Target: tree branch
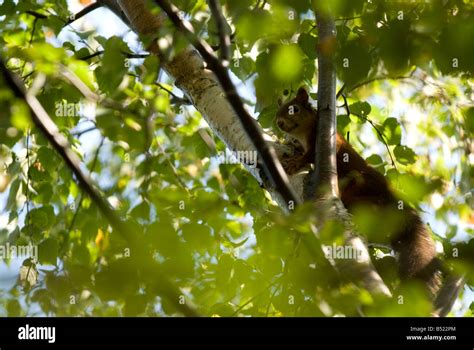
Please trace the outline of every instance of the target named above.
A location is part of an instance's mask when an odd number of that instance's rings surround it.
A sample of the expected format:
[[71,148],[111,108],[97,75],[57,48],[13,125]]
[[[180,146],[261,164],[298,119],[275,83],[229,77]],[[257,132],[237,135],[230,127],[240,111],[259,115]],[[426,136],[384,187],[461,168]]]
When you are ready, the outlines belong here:
[[85,16],[91,12],[103,6],[102,2],[100,1],[96,1],[96,2],[86,7],[78,12],[78,13],[70,15],[67,22],[66,22],[64,26],[66,26]]
[[35,11],[29,10],[27,10],[26,13],[31,15],[35,17],[37,19],[44,19],[48,18],[48,16]]
[[230,78],[228,71],[213,54],[212,48],[206,42],[199,39],[195,34],[192,26],[188,21],[181,20],[176,7],[163,0],[155,0],[173,23],[187,38],[194,46],[205,60],[209,68],[213,71],[220,83],[228,100],[242,124],[245,131],[255,147],[262,162],[263,168],[278,192],[287,204],[298,204],[299,200],[292,190],[287,176],[278,158],[274,149],[266,142],[255,121],[249,114],[245,108]]
[[[130,24],[127,18],[121,9],[119,5],[116,0],[97,0],[96,2],[86,7],[77,13],[70,16],[64,26],[65,27],[70,24],[83,17],[95,10],[101,7],[106,7],[121,19],[125,23],[130,26]],[[29,13],[33,15],[33,13]]]
[[[126,222],[122,220],[110,205],[101,195],[89,177],[81,170],[80,161],[76,154],[70,148],[67,140],[60,132],[40,103],[37,98],[26,91],[24,86],[17,76],[8,69],[0,56],[0,70],[6,83],[17,98],[24,100],[30,111],[32,118],[34,124],[43,134],[62,158],[68,167],[74,174],[81,188],[89,196],[112,227],[116,231],[130,244],[132,251],[135,251],[136,256],[143,258],[144,246],[137,238],[139,237],[131,226]],[[197,312],[189,305],[179,303],[180,292],[165,276],[159,275],[158,278],[160,286],[163,286],[163,293],[177,308],[181,312],[187,316],[198,316]],[[151,258],[147,262],[153,261]]]
[[336,73],[334,61],[336,38],[336,30],[334,21],[326,7],[326,2],[318,2],[316,14],[318,33],[318,120],[316,134],[315,171],[312,176],[311,183],[309,190],[309,196],[338,197],[339,193],[338,188],[336,159]]

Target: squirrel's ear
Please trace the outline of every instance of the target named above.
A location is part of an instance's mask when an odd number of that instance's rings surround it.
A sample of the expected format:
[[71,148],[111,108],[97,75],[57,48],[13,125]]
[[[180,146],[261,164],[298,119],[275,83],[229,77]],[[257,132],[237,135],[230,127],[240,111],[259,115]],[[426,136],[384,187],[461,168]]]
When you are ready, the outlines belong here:
[[307,92],[305,88],[301,87],[300,87],[297,92],[296,99],[299,102],[304,104],[308,103],[309,97]]

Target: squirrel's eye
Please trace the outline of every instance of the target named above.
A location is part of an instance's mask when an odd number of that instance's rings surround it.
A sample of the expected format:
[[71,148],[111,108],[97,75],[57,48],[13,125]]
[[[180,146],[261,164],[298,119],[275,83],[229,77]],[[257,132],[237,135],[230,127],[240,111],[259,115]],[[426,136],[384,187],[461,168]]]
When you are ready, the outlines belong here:
[[300,112],[300,107],[297,105],[291,105],[289,108],[290,115],[291,114],[296,114]]

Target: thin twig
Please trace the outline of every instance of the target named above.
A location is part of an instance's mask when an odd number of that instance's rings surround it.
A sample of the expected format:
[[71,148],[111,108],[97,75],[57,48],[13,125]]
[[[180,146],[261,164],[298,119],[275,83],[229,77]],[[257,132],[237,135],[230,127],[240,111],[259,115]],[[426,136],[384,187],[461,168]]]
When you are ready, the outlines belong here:
[[344,83],[337,93],[336,96],[336,100],[341,96],[343,92],[346,87],[346,83]]
[[91,127],[90,127],[86,129],[73,133],[72,134],[73,136],[78,137],[82,136],[84,134],[98,129],[97,126],[93,126]]
[[182,98],[173,93],[172,91],[164,86],[160,83],[159,82],[155,82],[155,86],[156,85],[162,90],[166,92],[170,95],[172,96],[173,103],[183,105],[191,105],[192,103],[190,100],[185,97]]
[[[124,55],[129,59],[141,59],[146,58],[150,56],[150,54],[146,53],[139,54],[135,53],[132,53],[122,52],[123,56]],[[90,59],[98,56],[104,54],[105,51],[104,50],[100,50],[98,51],[97,51],[88,55],[78,58],[81,60],[88,60]]]
[[103,50],[99,50],[95,52],[90,54],[83,57],[80,57],[79,60],[88,60],[103,54],[104,52]]

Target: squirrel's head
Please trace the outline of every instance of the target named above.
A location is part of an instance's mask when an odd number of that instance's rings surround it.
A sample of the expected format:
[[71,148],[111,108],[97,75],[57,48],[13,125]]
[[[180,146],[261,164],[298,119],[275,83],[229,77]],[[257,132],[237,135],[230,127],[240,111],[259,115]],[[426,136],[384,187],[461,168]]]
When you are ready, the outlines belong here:
[[305,147],[309,136],[313,132],[316,121],[316,115],[314,110],[309,103],[309,97],[307,91],[302,87],[298,89],[298,90],[295,98],[281,105],[276,115],[276,125],[285,133],[296,139]]

